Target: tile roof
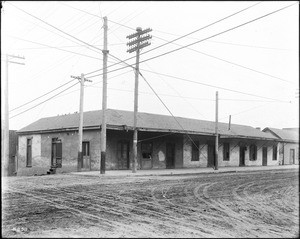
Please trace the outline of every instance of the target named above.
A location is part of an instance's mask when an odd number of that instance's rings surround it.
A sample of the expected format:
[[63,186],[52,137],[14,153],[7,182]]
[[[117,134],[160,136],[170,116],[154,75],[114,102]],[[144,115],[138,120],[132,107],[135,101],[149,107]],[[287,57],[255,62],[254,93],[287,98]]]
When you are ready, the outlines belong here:
[[299,142],[299,128],[298,130],[292,129],[294,130],[288,129],[281,129],[266,127],[268,128],[263,129],[264,132],[272,134],[276,136],[281,139],[288,141],[295,141]]
[[[178,117],[173,118],[172,116],[145,113],[139,112],[138,115],[137,127],[141,130],[163,131],[168,132],[190,133],[212,135],[215,133],[215,122]],[[43,118],[19,130],[18,133],[51,131],[52,130],[62,130],[78,128],[79,122],[79,113],[72,114],[62,115],[59,116]],[[277,139],[275,136],[268,134],[250,126],[231,124],[231,129],[228,130],[228,123],[218,123],[219,135],[241,138],[245,137],[256,138]],[[107,128],[121,127],[126,126],[131,130],[133,126],[133,112],[121,110],[107,109],[106,120],[107,124]],[[92,111],[84,112],[84,117],[83,124],[84,128],[99,128],[101,124],[101,120],[102,110]]]

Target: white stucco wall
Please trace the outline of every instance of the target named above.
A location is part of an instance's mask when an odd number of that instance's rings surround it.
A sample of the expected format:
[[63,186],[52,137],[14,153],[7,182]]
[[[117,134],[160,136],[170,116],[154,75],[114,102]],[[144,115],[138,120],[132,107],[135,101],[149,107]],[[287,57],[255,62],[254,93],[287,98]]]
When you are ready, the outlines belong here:
[[[22,135],[18,137],[18,149],[17,170],[17,174],[18,176],[27,175],[37,174],[45,171],[44,169],[46,166],[45,162],[42,160],[41,153],[41,135],[30,135],[22,136]],[[32,162],[31,167],[26,165],[27,145],[27,141],[28,137],[32,139]],[[33,171],[32,169],[34,169],[34,173]]]

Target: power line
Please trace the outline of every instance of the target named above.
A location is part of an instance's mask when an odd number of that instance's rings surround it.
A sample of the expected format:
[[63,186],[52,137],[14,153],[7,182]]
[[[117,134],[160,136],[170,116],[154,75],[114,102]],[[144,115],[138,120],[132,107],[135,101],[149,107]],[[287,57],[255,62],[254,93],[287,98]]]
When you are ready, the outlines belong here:
[[287,103],[291,103],[290,102],[276,99],[271,98],[258,95],[253,94],[231,89],[218,86],[208,84],[195,81],[182,78],[174,76],[173,76],[166,74],[154,72],[147,70],[143,69],[143,71],[146,71],[151,73],[158,74],[168,77],[184,81],[197,84],[204,85],[209,87],[221,89],[233,92],[242,94],[256,97],[261,98],[262,98],[275,101]]
[[[202,39],[187,45],[185,45],[176,49],[169,51],[153,57],[140,61],[140,63],[141,63],[157,58],[174,52],[188,47],[196,44],[209,39],[215,37],[233,30],[248,24],[261,19],[270,15],[278,12],[283,10],[296,4],[295,2],[294,4],[292,4],[274,11],[259,17],[251,20],[239,25],[226,30]],[[99,69],[92,72],[87,73],[84,75],[88,75],[96,72],[101,70],[103,69]],[[108,68],[117,64],[117,63],[106,67]],[[124,62],[133,58],[134,57],[132,57],[125,60],[124,61]],[[97,75],[92,76],[87,78],[91,78],[97,76],[99,75]],[[117,68],[116,70],[112,70],[111,72],[118,70]],[[122,69],[124,68],[120,68],[118,69]],[[98,74],[100,75],[102,74]]]
[[60,88],[66,85],[75,80],[76,79],[73,79],[56,88],[36,98],[17,107],[9,111],[11,112],[24,106],[37,100],[47,95]]
[[[210,87],[217,88],[233,92],[247,95],[257,97],[266,99],[279,102],[287,103],[291,103],[292,102],[284,101],[267,97],[257,95],[249,93],[247,93],[240,91],[230,89],[222,87],[212,85],[204,83],[202,83],[195,81],[189,80],[182,78],[169,75],[152,71],[143,69],[143,71],[145,71],[159,75],[165,76],[176,79],[181,80],[192,83],[194,83],[207,86]],[[114,71],[125,68],[128,66],[134,69],[135,68],[131,65],[130,65],[124,61],[120,59],[119,58],[112,55],[113,57],[117,59],[121,62],[127,65],[127,66],[113,70]],[[90,78],[92,77],[88,77],[86,78]],[[109,54],[111,55],[110,52]],[[112,72],[111,70],[110,72]]]
[[28,40],[23,39],[18,37],[12,36],[10,37],[15,38],[23,41],[28,42],[39,45],[44,46],[50,48],[56,49],[62,51],[67,52],[78,55],[87,57],[99,60],[100,60],[102,59],[91,56],[75,52],[67,50],[62,49],[54,46],[50,46],[45,44],[35,42]]
[[[226,17],[212,23],[194,31],[185,35],[175,39],[171,41],[154,48],[147,51],[143,53],[141,53],[141,55],[151,51],[155,49],[157,49],[161,47],[171,43],[180,39],[187,36],[204,29],[215,24],[233,16],[238,14],[239,13],[244,11],[261,3],[262,2],[260,2],[234,13]],[[109,20],[112,22],[121,26],[131,29],[136,30],[132,28],[116,22]],[[102,70],[102,69],[91,72],[87,73],[86,74],[86,75],[94,73],[98,71]],[[131,57],[129,58],[128,58],[124,61],[127,61],[134,58],[135,57]],[[116,64],[106,67],[108,68],[115,65]]]
[[213,25],[229,18],[236,15],[253,7],[261,3],[262,2],[259,2],[255,4],[243,9],[239,11],[229,15],[223,18],[212,23],[205,26],[190,33],[184,35],[180,37],[168,42],[157,47],[151,49],[142,53],[141,54],[141,55],[149,52],[159,48],[168,44],[173,43],[173,42],[178,40],[195,33],[199,31],[209,27]]
[[[190,97],[188,96],[176,95],[166,94],[160,93],[161,96],[171,97],[176,98],[189,99],[193,100],[206,101],[215,101],[215,99],[207,98]],[[217,100],[222,101],[236,101],[253,102],[265,102],[274,103],[278,103],[278,101],[264,100],[259,100],[241,99],[220,99],[220,98]],[[132,90],[128,90],[115,88],[109,88],[107,89],[112,90],[126,92],[133,92]],[[139,94],[152,95],[154,94],[147,92],[139,91]],[[283,103],[291,103],[289,102],[280,102]],[[95,87],[98,88],[103,88],[101,87]],[[94,87],[92,86],[87,86],[90,87]]]
[[[150,84],[142,74],[143,73],[139,72],[139,76],[140,74],[141,76],[147,84],[157,97],[159,100],[164,106],[168,111],[173,118],[183,131],[185,131],[185,130],[182,125],[181,125],[177,119],[170,110],[167,106],[162,100]],[[201,150],[200,152],[198,145],[196,145],[196,144],[188,134],[186,133],[187,136],[190,140],[195,146],[199,151],[201,154]],[[202,156],[206,157],[205,155]]]
[[102,50],[81,40],[74,36],[70,34],[65,32],[66,31],[61,30],[58,28],[37,17],[29,13],[24,10],[21,9],[10,3],[8,3],[19,10],[36,19],[53,28],[60,32],[61,32],[69,36],[70,37],[71,37],[82,43],[86,44],[86,45],[96,49],[100,51],[102,51]]
[[[252,45],[242,44],[232,43],[228,42],[214,41],[207,41],[209,42],[223,44],[238,46],[242,47],[257,48],[263,49],[274,50],[289,51],[297,51],[293,49],[291,49],[277,48],[273,47],[259,46]],[[299,53],[299,50],[298,51]]]
[[[95,87],[94,85],[101,83],[102,83],[102,79],[101,81],[96,82],[90,85],[85,85],[84,88],[91,88],[89,87],[94,88],[103,88],[101,87]],[[108,80],[110,80],[121,75],[127,74],[128,73],[132,71],[130,70],[131,71],[127,71],[122,73],[109,78]],[[74,92],[78,91],[79,89],[72,91],[62,95],[56,96],[55,98],[61,97]]]
[[[66,46],[56,46],[56,48],[70,48],[83,47],[87,47],[84,45],[68,45]],[[15,48],[18,50],[27,50],[36,49],[40,49],[53,48],[50,46],[48,47],[44,46],[46,47],[42,47],[26,48]],[[110,44],[110,46],[121,45],[126,45],[126,42],[122,42],[124,43],[116,43]],[[101,45],[96,45],[96,44],[93,46],[103,46]]]
[[[270,75],[272,74],[265,73],[261,71],[256,70],[252,68],[244,66],[240,64],[235,63],[221,58],[214,56],[210,54],[205,53],[191,48],[186,48],[188,49],[201,54],[218,60],[234,65],[251,71],[268,76],[279,80],[293,84],[294,84],[294,82],[288,81],[276,76]],[[162,41],[167,41],[167,40],[157,37],[159,39],[164,40]],[[178,46],[182,46],[176,43],[172,43]]]
[[[258,108],[265,106],[267,104],[263,104],[263,105],[256,106],[243,111],[233,114],[231,114],[231,116],[241,114],[255,109]],[[221,120],[228,117],[229,116],[226,116],[219,119],[220,120]]]
[[71,86],[67,88],[62,91],[61,91],[55,95],[51,97],[36,105],[32,107],[17,114],[9,118],[10,119],[11,119],[30,110],[48,101],[52,99],[56,96],[62,93],[78,84],[78,82],[77,82]]

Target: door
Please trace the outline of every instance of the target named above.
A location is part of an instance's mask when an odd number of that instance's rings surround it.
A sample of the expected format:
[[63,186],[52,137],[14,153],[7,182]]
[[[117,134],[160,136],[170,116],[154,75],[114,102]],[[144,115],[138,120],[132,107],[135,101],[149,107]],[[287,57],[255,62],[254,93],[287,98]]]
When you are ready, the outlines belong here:
[[215,163],[214,165],[215,153],[215,146],[216,145],[208,144],[208,156],[207,167],[214,167]]
[[267,147],[263,147],[262,150],[262,166],[267,166]]
[[53,139],[52,140],[52,146],[51,161],[51,165],[52,167],[61,168],[62,166],[62,143],[60,139],[55,138]]
[[175,144],[173,143],[167,143],[166,146],[166,168],[168,169],[175,168]]
[[295,164],[295,149],[290,149],[290,164]]
[[245,166],[245,153],[246,147],[243,145],[241,145],[240,148],[240,156],[239,154],[240,157],[239,166]]
[[122,170],[123,169],[129,169],[129,142],[127,141],[119,141],[117,147],[117,153],[118,165],[118,169]]
[[90,142],[86,141],[82,142],[82,148],[83,160],[82,158],[83,162],[81,164],[82,169],[91,170],[90,153]]

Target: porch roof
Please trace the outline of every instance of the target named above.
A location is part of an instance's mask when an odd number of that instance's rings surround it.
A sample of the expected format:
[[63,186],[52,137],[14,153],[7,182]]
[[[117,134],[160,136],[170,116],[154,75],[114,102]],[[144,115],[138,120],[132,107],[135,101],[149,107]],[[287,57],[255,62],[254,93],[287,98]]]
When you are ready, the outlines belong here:
[[[141,131],[148,131],[171,132],[209,135],[215,135],[215,122],[179,117],[174,118],[171,116],[146,113],[138,112],[137,128]],[[79,113],[75,113],[73,114],[69,114],[52,117],[43,118],[17,131],[18,134],[35,133],[40,133],[52,131],[56,131],[77,130],[79,123]],[[253,127],[243,125],[231,124],[230,130],[228,130],[228,124],[219,122],[218,127],[218,132],[220,135],[227,136],[234,138],[256,138],[270,140],[275,140],[279,138],[261,131]],[[126,129],[133,130],[133,117],[134,115],[132,111],[117,110],[111,109],[107,109],[106,120],[108,129]],[[84,129],[99,129],[102,121],[102,110],[92,111],[84,112],[83,121],[83,125]]]

